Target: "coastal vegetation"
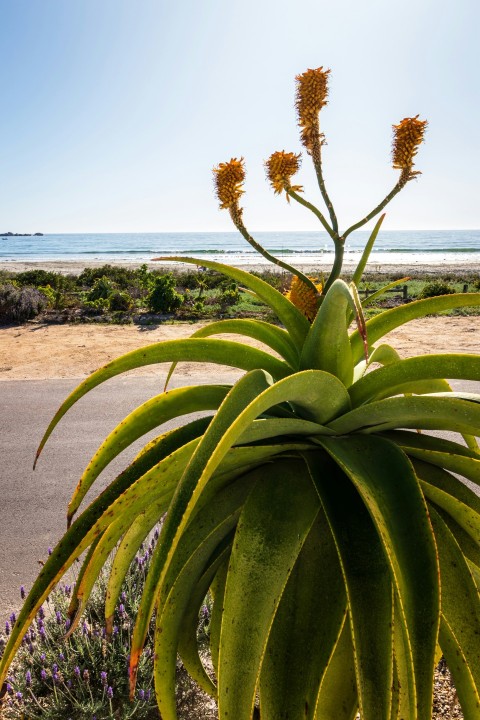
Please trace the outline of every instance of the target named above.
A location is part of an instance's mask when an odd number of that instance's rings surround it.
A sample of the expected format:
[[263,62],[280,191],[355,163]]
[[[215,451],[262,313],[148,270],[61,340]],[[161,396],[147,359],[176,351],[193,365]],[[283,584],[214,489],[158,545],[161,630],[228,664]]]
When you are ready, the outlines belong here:
[[[190,258],[172,258],[196,266],[201,265],[227,278],[221,292],[233,301],[243,288],[263,303],[278,322],[234,317],[207,324],[185,340],[164,341],[123,355],[90,375],[70,394],[51,421],[37,451],[36,463],[53,430],[72,406],[100,384],[130,369],[171,362],[164,390],[128,415],[103,441],[81,477],[67,509],[68,530],[50,554],[11,627],[0,665],[0,678],[5,678],[40,609],[66,571],[82,559],[67,611],[69,636],[82,626],[85,610],[104,567],[108,567],[103,618],[107,653],[122,604],[122,586],[143,543],[147,544],[160,518],[163,523],[139,596],[130,641],[128,680],[131,704],[137,700],[141,669],[153,623],[153,674],[157,706],[163,720],[178,718],[176,691],[177,655],[199,686],[216,701],[220,720],[353,720],[359,710],[362,720],[428,720],[432,717],[434,670],[442,656],[452,673],[465,720],[477,720],[480,698],[480,498],[459,478],[480,485],[480,395],[454,391],[447,380],[480,381],[480,356],[450,353],[402,359],[383,339],[389,331],[432,313],[480,306],[479,292],[435,294],[380,311],[368,320],[364,311],[370,301],[407,282],[401,277],[365,298],[358,290],[388,203],[420,174],[413,166],[427,126],[417,115],[393,126],[392,165],[400,174],[390,193],[364,218],[342,232],[324,182],[319,114],[327,103],[329,72],[321,67],[298,75],[296,105],[302,145],[314,166],[325,213],[308,200],[294,177],[300,168],[300,154],[277,150],[265,163],[272,190],[312,211],[336,247],[333,267],[325,278],[312,277],[271,255],[249,234],[240,201],[244,192],[245,170],[243,159],[232,158],[214,168],[215,194],[241,234],[265,259],[290,274],[284,293],[254,274],[222,264]],[[166,389],[178,361],[207,362],[239,368],[246,373],[233,385],[212,384]],[[125,449],[154,429],[156,435],[114,481],[81,511],[85,496],[105,468]],[[345,238],[374,218],[376,223],[351,281],[342,277]],[[159,275],[145,297],[179,311],[184,304],[171,275]],[[115,281],[103,274],[89,277],[88,303],[108,302]],[[211,606],[207,665],[199,645],[198,622],[207,598]],[[225,333],[260,340],[265,350],[214,336]],[[7,699],[21,708],[23,697],[15,698],[13,685]],[[164,422],[182,418],[176,429],[165,431]],[[450,431],[454,439],[430,435],[428,431]],[[105,700],[103,714],[115,717]]]
[[[79,322],[151,324],[168,321],[190,321],[231,317],[275,320],[267,304],[251,295],[238,283],[213,270],[168,268],[150,269],[145,265],[135,269],[120,266],[104,265],[94,268],[87,268],[77,275],[70,275],[39,269],[17,273],[0,270],[0,324],[21,323],[35,318],[42,322],[75,323]],[[367,318],[385,309],[420,298],[457,292],[474,292],[480,290],[480,279],[476,273],[463,269],[455,273],[438,273],[434,275],[417,270],[409,272],[409,277],[404,279],[401,273],[386,276],[374,271],[366,272],[358,285],[360,296],[371,299],[365,306],[365,314]],[[268,267],[254,274],[281,292],[287,292],[293,275],[282,268],[273,272]],[[447,312],[451,314],[478,314],[478,307],[455,309]],[[403,281],[382,295],[373,297],[383,287],[399,280]],[[325,273],[312,271],[312,277],[320,283]],[[343,277],[350,282],[352,274],[344,273]]]

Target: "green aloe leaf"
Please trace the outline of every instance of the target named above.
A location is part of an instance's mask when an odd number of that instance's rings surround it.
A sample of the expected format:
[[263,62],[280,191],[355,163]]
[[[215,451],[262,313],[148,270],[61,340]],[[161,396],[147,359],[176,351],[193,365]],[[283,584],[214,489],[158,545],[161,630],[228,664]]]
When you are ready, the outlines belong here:
[[205,385],[199,386],[182,387],[158,395],[142,404],[123,419],[107,437],[93,456],[83,474],[74,492],[69,504],[67,517],[70,521],[88,490],[103,470],[114,458],[139,438],[153,429],[174,418],[196,412],[217,409],[227,394],[229,387],[220,385]]
[[372,371],[349,388],[353,408],[372,400],[406,392],[415,392],[419,381],[443,378],[480,381],[480,357],[476,355],[462,354],[441,354],[421,356],[405,359]]
[[366,244],[359,262],[353,274],[352,281],[357,287],[361,279],[375,242],[382,224],[385,217],[385,212],[378,219]]
[[[440,565],[442,602],[441,612],[449,631],[453,634],[462,658],[468,668],[473,687],[464,692],[464,682],[460,681],[460,689],[457,685],[461,704],[466,705],[467,719],[478,717],[478,709],[480,705],[480,646],[478,640],[480,633],[480,595],[466,560],[453,535],[437,513],[432,508],[430,513],[438,549]],[[448,664],[453,660],[451,670],[455,683],[459,674],[457,670],[457,660],[450,654],[450,644],[447,640],[445,650],[442,644],[444,634],[441,629],[440,642]],[[474,705],[476,705],[475,713],[471,715]]]
[[326,425],[340,435],[354,432],[375,433],[400,427],[417,429],[446,430],[467,434],[477,434],[480,427],[480,405],[475,401],[457,398],[453,392],[451,397],[435,395],[390,398],[378,401],[356,408]]
[[[389,332],[411,320],[435,313],[461,307],[475,307],[480,305],[480,293],[459,293],[420,300],[385,311],[367,321],[367,329],[370,346]],[[357,362],[361,360],[363,355],[363,341],[357,329],[350,336],[354,361]]]
[[379,437],[353,437],[346,438],[322,438],[319,442],[348,476],[361,496],[375,524],[390,565],[392,578],[402,614],[403,625],[408,636],[406,644],[410,648],[417,698],[418,718],[431,717],[433,668],[438,627],[439,599],[438,574],[436,550],[425,502],[420,486],[412,467],[405,455],[396,445]]
[[392,699],[393,658],[393,595],[390,569],[380,536],[361,497],[349,479],[335,466],[329,471],[324,462],[318,464],[309,460],[309,466],[336,543],[346,586],[355,660],[355,670],[361,715],[367,720],[390,720],[390,710]]
[[[296,346],[288,334],[284,329],[263,321],[252,319],[228,319],[210,323],[196,331],[190,336],[193,338],[204,338],[220,334],[231,334],[242,335],[258,340],[272,349],[280,355],[294,370],[298,369],[299,359],[299,354]],[[165,386],[167,386],[177,364],[175,362],[170,369],[166,381]]]
[[301,312],[283,295],[266,282],[248,272],[216,262],[188,257],[177,256],[154,258],[158,260],[187,263],[206,267],[219,272],[246,286],[271,308],[290,334],[296,346],[301,347],[310,327],[309,322]]
[[210,587],[210,591],[213,597],[213,604],[210,622],[210,637],[209,642],[213,667],[216,677],[218,677],[218,661],[220,645],[221,626],[223,613],[224,599],[225,589],[228,571],[228,562],[224,562],[219,569]]
[[291,571],[318,512],[319,501],[304,461],[286,461],[269,472],[265,470],[263,482],[257,484],[246,502],[239,521],[231,555],[225,593],[220,645],[218,691],[219,717],[223,720],[234,717],[238,720],[251,720],[260,670],[274,616]]
[[480,546],[480,515],[471,508],[448,493],[424,481],[421,481],[421,486],[425,496],[429,502],[442,509],[461,527],[469,534],[476,544]]
[[316,369],[328,372],[336,377],[347,387],[351,384],[353,377],[353,364],[347,322],[347,312],[349,308],[355,310],[355,306],[349,286],[343,280],[335,280],[324,298],[322,303],[305,341],[300,360],[300,367],[304,369]]
[[323,678],[317,698],[315,720],[354,720],[357,714],[358,700],[356,685],[354,654],[349,620],[347,616]]
[[408,276],[391,282],[384,286],[365,298],[362,303],[363,306],[366,306],[376,301],[380,297],[387,292],[397,286],[409,280]]
[[147,365],[165,362],[176,362],[184,360],[191,362],[207,362],[225,365],[245,370],[264,369],[276,378],[287,377],[291,372],[289,366],[284,362],[261,350],[240,343],[217,339],[192,339],[165,341],[132,351],[114,360],[95,372],[83,381],[65,400],[50,423],[37,450],[36,458],[37,460],[48,438],[59,421],[72,406],[89,391],[109,379],[124,372]]
[[324,513],[320,510],[300,553],[284,591],[274,619],[262,665],[260,680],[260,695],[261,717],[276,719],[295,717],[301,707],[305,720],[314,720],[318,690],[322,679],[326,671],[344,621],[346,610],[346,598],[344,582],[333,537]]

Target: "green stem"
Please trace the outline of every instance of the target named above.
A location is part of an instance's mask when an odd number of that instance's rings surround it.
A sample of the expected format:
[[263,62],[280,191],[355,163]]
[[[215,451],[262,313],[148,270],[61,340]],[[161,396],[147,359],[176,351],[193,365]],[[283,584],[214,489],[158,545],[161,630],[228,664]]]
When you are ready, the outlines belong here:
[[335,240],[335,257],[331,272],[326,283],[325,284],[322,293],[323,298],[333,283],[340,275],[342,269],[344,254],[344,237],[340,237]]
[[281,267],[302,280],[302,282],[312,289],[315,293],[319,293],[313,281],[297,269],[273,256],[254,239],[249,233],[238,215],[234,209],[230,208],[230,214],[235,225],[246,241],[266,259],[279,267]]
[[345,239],[354,231],[364,225],[384,209],[387,204],[402,190],[408,180],[404,171],[403,170],[399,180],[392,190],[377,207],[372,210],[367,216],[352,226],[344,233],[343,238]]
[[296,200],[300,204],[309,209],[320,221],[324,228],[332,239],[334,240],[334,243],[338,238],[338,234],[332,229],[323,215],[315,206],[296,193],[292,188],[286,190],[288,196]]
[[338,221],[331,201],[327,192],[323,176],[321,152],[322,143],[320,133],[318,133],[317,137],[316,137],[312,151],[312,158],[321,194],[328,210],[332,226],[333,232],[338,235]]

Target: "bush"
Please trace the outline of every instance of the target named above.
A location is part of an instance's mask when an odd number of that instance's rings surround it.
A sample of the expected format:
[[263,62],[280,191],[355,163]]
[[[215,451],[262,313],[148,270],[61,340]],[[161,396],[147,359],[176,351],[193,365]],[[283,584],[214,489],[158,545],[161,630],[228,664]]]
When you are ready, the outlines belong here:
[[[126,577],[117,606],[109,650],[105,653],[104,599],[108,574],[103,571],[96,585],[79,626],[67,640],[63,642],[63,636],[71,625],[67,613],[73,586],[63,584],[50,594],[47,606],[41,608],[19,651],[15,664],[9,675],[5,705],[1,716],[9,720],[25,717],[30,719],[43,718],[58,720],[70,717],[81,718],[146,718],[158,717],[152,680],[152,656],[153,622],[148,633],[145,656],[141,664],[139,682],[134,703],[128,702],[128,657],[130,636],[138,609],[139,596],[138,589],[143,587],[151,556],[158,534],[158,530],[151,541],[141,547]],[[11,615],[5,626],[8,635],[16,616]],[[6,639],[0,638],[0,651]],[[208,614],[202,625],[208,624]]]
[[128,311],[132,308],[133,304],[133,300],[129,294],[125,292],[118,290],[114,290],[109,298],[109,306],[110,310],[115,311]]
[[36,287],[49,285],[53,287],[56,287],[61,276],[57,273],[40,269],[35,269],[16,274],[15,279],[21,286],[32,286]]
[[115,267],[107,264],[98,268],[85,268],[83,272],[78,276],[77,283],[80,286],[93,287],[96,281],[102,278],[106,278],[121,289],[125,289],[138,284],[138,271],[122,267]]
[[91,302],[101,299],[107,300],[112,294],[114,290],[114,286],[110,280],[107,276],[103,276],[95,279],[92,289],[87,296],[87,300]]
[[22,288],[15,287],[13,284],[8,283],[0,287],[0,322],[23,322],[35,317],[46,308],[48,301],[44,294],[33,288],[26,287]]
[[420,293],[418,297],[421,299],[442,295],[454,294],[457,291],[453,287],[446,282],[442,280],[438,280],[426,284]]
[[148,297],[148,307],[152,312],[163,313],[169,313],[179,308],[183,302],[183,297],[175,290],[175,279],[171,273],[160,276],[156,278],[154,287]]
[[240,294],[237,285],[234,283],[226,287],[222,292],[219,297],[219,301],[222,306],[232,306],[236,304],[240,301]]

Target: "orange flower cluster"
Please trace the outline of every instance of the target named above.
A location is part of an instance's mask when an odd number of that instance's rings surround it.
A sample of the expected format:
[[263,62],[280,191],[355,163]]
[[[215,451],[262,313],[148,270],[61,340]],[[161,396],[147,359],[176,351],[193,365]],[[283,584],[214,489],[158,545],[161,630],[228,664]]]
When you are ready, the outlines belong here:
[[427,125],[427,120],[419,120],[418,115],[412,118],[405,118],[397,125],[393,125],[393,129],[394,133],[392,149],[392,158],[393,168],[411,172],[412,168],[414,164],[413,160],[417,152],[419,146],[423,140]]
[[245,179],[244,159],[232,158],[229,162],[221,163],[213,169],[215,190],[219,201],[221,209],[228,209],[238,206],[238,202],[241,196],[244,192],[242,185]]
[[300,154],[282,151],[278,151],[273,153],[265,163],[267,176],[276,194],[280,194],[284,190],[291,189],[297,191],[301,191],[302,187],[297,185],[293,187],[290,182],[291,177],[298,172],[300,165]]
[[296,106],[299,124],[302,130],[301,135],[302,144],[311,152],[316,138],[318,138],[319,128],[318,114],[323,106],[327,105],[328,85],[328,77],[330,70],[323,70],[323,66],[316,69],[309,69],[305,72],[296,76],[297,85],[296,98]]
[[323,287],[322,283],[315,284],[318,292],[317,294],[299,278],[295,275],[292,279],[289,290],[285,294],[288,299],[305,315],[310,322],[314,321],[318,308],[319,295],[321,294]]

